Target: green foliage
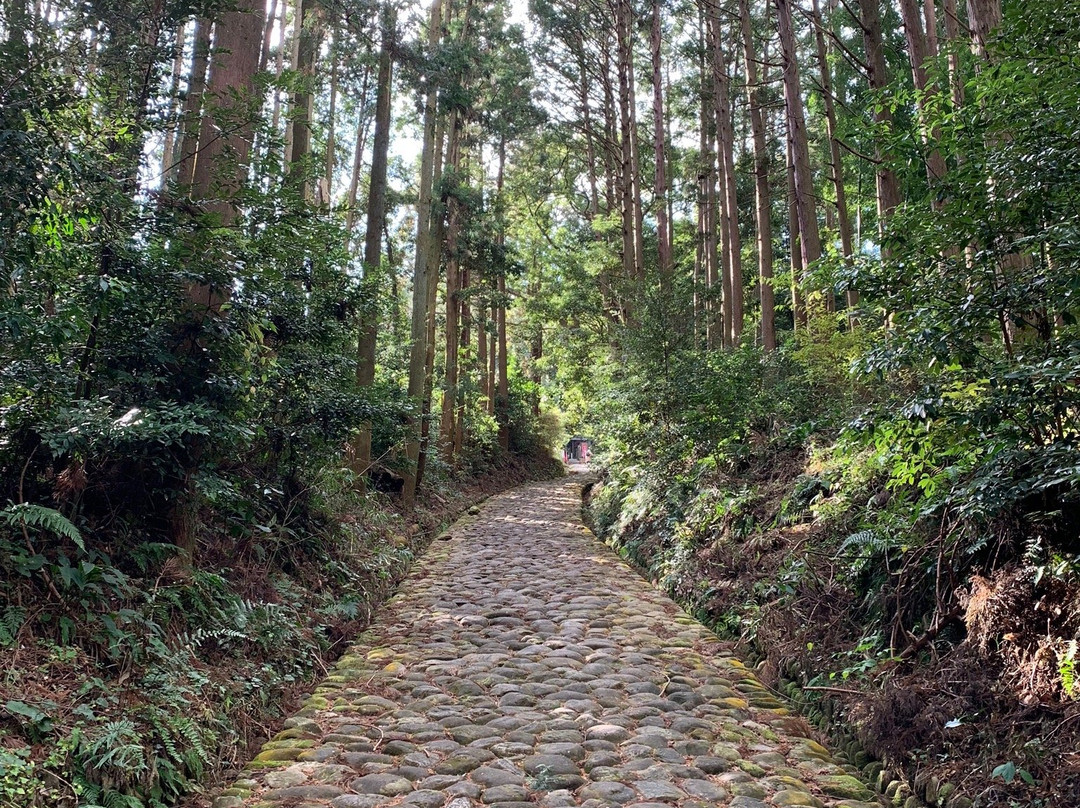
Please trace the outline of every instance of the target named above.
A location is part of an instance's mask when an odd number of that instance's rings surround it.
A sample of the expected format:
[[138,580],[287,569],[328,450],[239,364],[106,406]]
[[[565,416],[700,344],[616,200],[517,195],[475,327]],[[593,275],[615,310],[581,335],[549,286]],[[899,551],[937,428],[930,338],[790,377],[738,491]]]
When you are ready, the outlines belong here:
[[9,506],[0,512],[0,524],[39,528],[70,540],[81,550],[85,550],[85,545],[80,532],[66,517],[57,510],[29,503],[20,503]]

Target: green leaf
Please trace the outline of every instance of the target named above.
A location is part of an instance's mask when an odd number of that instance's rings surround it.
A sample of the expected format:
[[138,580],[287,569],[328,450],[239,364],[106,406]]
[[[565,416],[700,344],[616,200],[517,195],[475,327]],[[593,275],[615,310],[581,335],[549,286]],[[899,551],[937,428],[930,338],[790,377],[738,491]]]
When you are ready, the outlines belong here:
[[80,532],[64,515],[54,509],[30,503],[20,503],[10,505],[0,512],[0,523],[16,526],[37,527],[69,539],[77,545],[79,549],[85,551],[85,545]]
[[1007,784],[1011,784],[1014,780],[1017,772],[1017,768],[1013,762],[1011,761],[999,765],[992,771],[991,778],[1000,777]]

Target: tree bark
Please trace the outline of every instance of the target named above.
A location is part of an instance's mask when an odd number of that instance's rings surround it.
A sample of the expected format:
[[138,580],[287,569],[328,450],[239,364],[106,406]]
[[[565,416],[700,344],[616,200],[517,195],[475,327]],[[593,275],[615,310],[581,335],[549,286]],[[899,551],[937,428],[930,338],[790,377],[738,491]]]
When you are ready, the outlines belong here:
[[[826,127],[829,144],[831,177],[836,199],[837,228],[840,236],[843,263],[850,266],[853,259],[853,235],[846,195],[841,150],[837,132],[837,122],[832,81],[823,26],[818,0],[813,0],[812,12],[814,20],[817,55],[819,64],[821,92],[826,118]],[[858,303],[858,293],[853,289],[848,289],[847,294],[848,321],[850,326],[856,325],[855,310]]]
[[186,22],[181,22],[177,27],[174,50],[174,55],[170,79],[169,99],[166,129],[162,150],[161,169],[162,186],[167,185],[167,180],[175,160],[175,141],[179,124],[175,119],[178,109],[180,83],[184,59],[186,26]]
[[[860,20],[863,35],[869,84],[872,91],[877,94],[882,93],[889,84],[884,53],[879,5],[879,0],[859,0]],[[887,165],[880,146],[875,146],[877,163],[875,173],[879,233],[883,234],[889,217],[900,201],[900,193],[896,175]],[[892,129],[892,116],[887,104],[880,103],[875,106],[875,121],[881,129]]]
[[298,86],[292,97],[286,144],[286,168],[288,181],[302,201],[309,202],[313,199],[312,173],[308,164],[311,152],[312,109],[316,79],[315,65],[321,37],[321,12],[315,0],[300,0],[297,13],[295,37],[294,60]]
[[662,59],[662,30],[661,7],[659,0],[654,0],[652,11],[652,25],[651,38],[654,128],[654,203],[656,210],[658,245],[658,258],[662,292],[670,291],[674,269],[674,265],[668,220],[666,162],[666,133],[665,128]]
[[983,61],[988,60],[988,43],[992,33],[1001,23],[1002,19],[1001,4],[1000,0],[967,0],[967,6],[969,23],[972,39],[972,51]]
[[913,80],[916,91],[917,108],[920,121],[920,132],[926,153],[926,174],[931,190],[937,185],[946,173],[946,164],[941,152],[932,146],[938,139],[930,124],[927,93],[929,84],[926,66],[931,57],[929,43],[923,27],[923,19],[917,0],[899,0],[903,19]]
[[787,190],[787,206],[789,233],[792,311],[793,315],[793,331],[798,332],[806,327],[808,318],[801,285],[805,267],[801,245],[800,223],[796,199],[795,169],[791,139],[788,137],[786,146]]
[[738,210],[734,161],[734,133],[727,59],[723,46],[725,35],[721,19],[718,12],[713,22],[715,29],[713,47],[714,95],[717,125],[718,161],[721,179],[720,184],[722,194],[718,213],[724,253],[722,262],[724,301],[724,345],[729,348],[735,347],[741,338],[744,316],[741,253],[741,239],[738,227]]
[[[231,226],[239,215],[235,199],[245,184],[252,137],[261,106],[260,99],[256,98],[254,81],[258,66],[265,7],[263,0],[238,0],[233,10],[224,13],[216,27],[215,41],[191,183],[191,195],[222,226]],[[193,487],[193,477],[198,464],[198,450],[193,448],[170,513],[172,538],[188,563],[193,558],[196,544],[196,497]],[[206,282],[189,285],[182,329],[197,333],[201,323],[209,317],[219,317],[229,293],[228,284],[216,287]],[[201,357],[197,336],[186,337],[180,350]]]
[[799,225],[799,241],[803,270],[807,269],[821,257],[821,248],[805,118],[802,104],[796,46],[790,0],[775,0],[782,53],[784,94],[788,137],[791,147],[796,211]]
[[[631,80],[633,53],[631,12],[628,0],[617,0],[616,14],[619,96],[619,135],[620,153],[619,186],[622,244],[622,263],[625,280],[633,289],[638,279],[638,266],[636,252],[635,213],[636,209],[633,143],[633,126],[632,109],[635,101],[631,88]],[[637,294],[631,293],[632,300]]]
[[742,36],[747,84],[746,88],[754,150],[755,204],[755,220],[757,244],[762,345],[766,351],[774,351],[777,346],[776,338],[774,290],[772,285],[773,271],[772,229],[771,218],[771,193],[769,183],[769,153],[762,109],[763,105],[752,32],[752,24],[749,0],[739,0],[740,24]]
[[178,137],[180,144],[180,153],[175,163],[171,168],[171,179],[175,180],[180,188],[189,188],[192,182],[199,142],[202,107],[202,100],[205,89],[209,58],[212,23],[208,18],[198,18],[195,22],[193,37],[193,47],[192,66],[189,76]]
[[330,97],[326,123],[326,141],[324,175],[322,179],[323,187],[320,202],[327,207],[331,206],[332,200],[336,158],[336,120],[338,89],[339,56],[331,43]]
[[[429,86],[425,100],[423,148],[421,157],[420,184],[417,206],[417,231],[412,298],[411,341],[408,388],[408,394],[415,407],[422,407],[426,376],[428,287],[438,279],[430,279],[429,266],[429,253],[432,249],[430,232],[433,209],[433,192],[435,168],[437,102],[437,90],[433,81]],[[422,413],[410,418],[405,448],[407,464],[404,474],[403,506],[408,512],[414,508],[418,482]],[[442,11],[442,0],[433,0],[428,23],[428,47],[433,50],[439,45]]]
[[[506,321],[507,290],[505,273],[500,273],[497,279],[496,326],[497,350],[492,353],[496,356],[497,382],[494,412],[498,426],[498,441],[503,452],[509,452],[509,412],[508,345]],[[502,200],[505,179],[506,147],[505,139],[501,139],[498,152],[498,168],[496,186],[496,200]],[[505,231],[501,225],[496,237],[500,245],[505,244]]]
[[[393,67],[392,52],[395,37],[396,23],[391,5],[387,4],[383,10],[382,38],[379,56],[376,98],[375,125],[369,186],[364,254],[364,272],[361,284],[361,309],[359,321],[358,356],[356,371],[357,385],[362,389],[369,389],[374,385],[379,316],[379,303],[381,276],[381,240],[386,221],[387,174],[391,123],[391,96]],[[364,476],[371,466],[371,422],[363,422],[355,439],[353,454],[360,487],[364,486]]]

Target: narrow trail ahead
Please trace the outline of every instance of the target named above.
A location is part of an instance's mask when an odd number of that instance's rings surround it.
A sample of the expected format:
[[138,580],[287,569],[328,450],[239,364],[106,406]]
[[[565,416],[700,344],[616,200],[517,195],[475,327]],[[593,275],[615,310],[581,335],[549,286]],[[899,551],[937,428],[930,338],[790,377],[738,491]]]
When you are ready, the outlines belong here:
[[805,737],[805,724],[793,715],[707,630],[643,580],[586,529],[579,519],[581,477],[526,486],[489,500],[477,515],[460,522],[417,563],[408,581],[277,738],[266,745],[245,776],[215,801],[215,808],[262,805],[349,808],[401,805],[417,808],[629,806],[640,808],[802,806],[868,808],[872,794],[821,746]]

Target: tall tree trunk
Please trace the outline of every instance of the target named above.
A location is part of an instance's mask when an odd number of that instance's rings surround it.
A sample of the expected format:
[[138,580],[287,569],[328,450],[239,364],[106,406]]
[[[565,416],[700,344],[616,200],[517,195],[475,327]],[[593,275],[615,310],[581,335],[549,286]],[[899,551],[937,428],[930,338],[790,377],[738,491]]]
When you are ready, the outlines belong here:
[[[392,53],[396,33],[396,22],[392,7],[388,2],[383,9],[382,39],[379,56],[376,95],[375,125],[367,207],[367,224],[364,253],[364,272],[361,284],[361,309],[359,321],[358,356],[356,371],[357,384],[362,389],[369,389],[374,385],[379,315],[380,286],[382,277],[381,262],[381,240],[386,221],[387,174],[391,123]],[[355,470],[359,476],[360,485],[364,486],[364,477],[371,464],[371,422],[363,422],[354,441]]]
[[[459,345],[466,368],[470,367],[471,351],[471,310],[469,302],[470,282],[470,268],[464,262],[461,266],[460,285],[460,312],[459,316],[460,330]],[[466,397],[464,391],[459,387],[456,393],[456,406],[454,438],[454,457],[460,457],[467,439],[466,430]]]
[[[275,138],[279,133],[282,105],[282,91],[280,86],[285,64],[285,54],[290,42],[290,37],[287,33],[289,6],[288,0],[280,0],[280,15],[279,22],[280,38],[275,61],[274,98],[272,108],[271,124],[270,131]],[[298,9],[293,13],[299,13]]]
[[479,376],[479,385],[482,402],[482,408],[484,412],[489,412],[492,397],[491,388],[491,375],[488,368],[488,357],[487,306],[483,298],[480,298],[477,308],[476,326],[477,340],[477,365]]
[[661,5],[659,0],[654,0],[652,11],[652,25],[651,38],[654,128],[654,204],[656,209],[658,248],[658,257],[662,290],[666,293],[670,291],[674,269],[674,265],[668,220],[666,162],[666,139],[663,90]]
[[801,245],[800,223],[796,198],[795,172],[792,141],[789,136],[786,143],[787,193],[787,205],[789,234],[793,328],[796,333],[807,326],[808,317],[802,290],[802,283],[805,267]]
[[[421,159],[420,184],[417,206],[417,231],[412,299],[411,342],[408,387],[408,395],[416,407],[422,406],[426,377],[428,286],[438,281],[429,277],[429,253],[432,248],[430,231],[433,209],[433,189],[435,169],[437,99],[437,87],[433,81],[429,85],[425,102],[423,147]],[[414,508],[418,483],[422,418],[415,415],[410,418],[405,446],[407,465],[404,475],[403,506],[408,512]],[[438,46],[441,26],[442,0],[433,0],[428,23],[428,46],[432,51]]]
[[[630,0],[616,0],[616,22],[619,93],[619,134],[620,154],[619,181],[622,245],[622,265],[625,280],[633,290],[638,279],[638,268],[636,257],[635,213],[636,205],[634,198],[635,190],[632,109],[635,101],[631,89],[631,79],[633,51],[631,12],[628,7]],[[636,293],[631,293],[631,299],[636,298]]]
[[[437,319],[437,302],[446,231],[446,194],[433,192],[433,207],[428,239],[430,247],[427,251],[428,275],[427,298],[425,305],[427,315],[424,369],[425,378],[421,406],[420,440],[416,484],[418,489],[422,484],[429,452],[432,402],[433,398],[435,346]],[[437,123],[433,185],[435,191],[441,188],[444,160],[444,148],[446,140],[446,125],[444,121]]]
[[[853,235],[846,195],[841,151],[837,130],[837,122],[831,73],[821,15],[818,0],[813,0],[812,10],[814,23],[817,54],[819,65],[821,91],[826,117],[826,128],[830,151],[830,171],[836,199],[837,226],[841,242],[842,258],[845,264],[850,265],[853,259]],[[847,292],[848,321],[850,326],[855,326],[855,308],[858,302],[858,292],[850,288]]]
[[629,49],[627,60],[629,93],[630,103],[629,108],[632,192],[631,197],[632,221],[634,232],[634,255],[635,279],[639,288],[643,287],[645,278],[644,247],[643,188],[637,120],[636,91],[636,77],[634,60],[633,45],[636,38],[636,15],[634,0],[625,0],[625,19],[624,23]]
[[605,171],[605,191],[608,212],[620,209],[622,205],[619,164],[620,142],[618,132],[618,114],[612,77],[611,45],[609,33],[605,31],[600,33],[601,65],[600,72],[604,103],[603,111],[604,137],[602,152]]
[[357,203],[367,137],[369,117],[365,108],[371,72],[370,68],[365,68],[362,82],[358,115],[355,129],[356,133],[354,142],[353,157],[350,179],[346,202],[347,207],[346,216],[346,232],[351,234],[355,224],[357,209]]
[[[498,426],[498,438],[500,447],[504,453],[509,451],[509,398],[507,325],[506,320],[507,292],[505,273],[499,273],[497,280],[496,331],[497,343],[496,360],[497,376],[497,387],[495,399],[495,415]],[[499,142],[496,193],[497,204],[501,204],[504,186],[506,157],[506,143],[504,137]],[[495,236],[501,247],[505,242],[505,230],[500,219],[499,231]]]
[[938,140],[937,133],[933,131],[929,118],[932,113],[927,95],[929,83],[926,65],[932,56],[926,34],[923,28],[923,17],[918,4],[918,0],[899,0],[903,19],[914,85],[917,92],[916,98],[923,144],[927,150],[926,161],[926,174],[931,189],[937,186],[946,173],[946,164],[941,152],[932,145]]
[[[251,141],[261,106],[255,91],[265,7],[263,0],[238,0],[232,10],[224,13],[216,26],[214,48],[191,183],[191,196],[223,226],[232,225],[238,216],[236,198],[245,183]],[[172,537],[187,562],[193,558],[196,542],[196,500],[193,478],[198,465],[198,449],[193,449],[173,504],[170,518]],[[209,318],[219,317],[230,290],[227,284],[220,287],[198,282],[189,286],[181,332],[198,334],[201,324]],[[181,348],[198,362],[205,362],[197,336],[186,337]]]
[[179,123],[175,119],[178,111],[180,82],[184,61],[186,22],[181,22],[178,26],[176,31],[173,62],[170,77],[170,86],[166,130],[162,149],[161,170],[162,186],[166,185],[169,174],[175,161],[175,139]]
[[[460,309],[462,284],[459,243],[464,223],[464,212],[457,197],[453,196],[448,200],[447,260],[446,264],[444,381],[441,411],[439,439],[442,457],[447,464],[452,464],[454,459],[459,371]],[[456,180],[460,182],[461,150],[460,145],[462,122],[461,117],[455,111],[447,163]]]
[[776,337],[774,290],[772,285],[773,271],[772,228],[771,219],[771,193],[769,185],[769,153],[762,109],[763,105],[752,32],[752,24],[749,0],[739,0],[740,24],[742,36],[747,84],[746,88],[754,148],[755,202],[755,219],[757,244],[762,345],[766,351],[776,350]]
[[278,13],[278,8],[279,0],[270,0],[269,7],[266,17],[263,34],[263,39],[260,53],[259,68],[260,73],[266,69],[268,63],[272,40],[273,31]]
[[180,142],[180,153],[172,169],[172,177],[181,188],[189,188],[192,182],[199,142],[202,107],[202,100],[205,89],[209,58],[212,23],[208,18],[197,18],[193,33],[193,51],[191,71],[189,75],[178,137]]
[[741,337],[744,317],[740,234],[738,230],[736,184],[734,161],[734,134],[727,60],[723,47],[725,36],[721,19],[718,13],[714,20],[713,64],[715,88],[715,103],[717,122],[718,161],[721,178],[722,196],[719,209],[721,234],[723,238],[724,343],[729,348],[737,345]]
[[328,207],[332,204],[333,186],[336,164],[336,120],[338,88],[339,56],[331,43],[330,97],[326,125],[326,140],[324,174],[322,181],[322,190],[320,202]]
[[968,19],[972,38],[972,51],[984,62],[988,57],[988,45],[992,32],[1000,26],[1002,19],[1001,4],[1000,0],[967,0]]
[[956,0],[944,0],[944,26],[946,37],[949,43],[948,54],[948,71],[952,98],[955,109],[962,107],[964,102],[964,86],[961,72],[959,54],[953,45],[961,40],[960,20],[958,14]]
[[315,0],[300,0],[297,13],[295,46],[294,51],[297,88],[292,97],[286,145],[286,164],[288,180],[301,200],[309,203],[313,198],[313,187],[309,161],[311,150],[312,111],[316,78],[315,65],[321,37],[321,12]]
[[581,39],[579,35],[578,61],[579,81],[578,87],[579,93],[579,101],[586,146],[586,167],[589,185],[589,204],[588,217],[590,221],[599,211],[599,200],[597,168],[597,151],[593,129],[590,97],[589,78]]
[[237,0],[234,10],[225,12],[217,25],[211,70],[200,128],[197,157],[192,175],[192,197],[203,201],[207,208],[219,214],[223,224],[230,224],[237,215],[234,199],[245,181],[252,134],[259,107],[255,92],[254,78],[257,71],[263,21],[264,4],[258,0]]
[[[863,33],[868,79],[871,90],[879,95],[889,85],[883,45],[879,0],[859,0],[860,22]],[[888,167],[879,144],[875,147],[877,163],[875,173],[879,233],[883,234],[889,217],[900,201],[900,191],[895,173]],[[874,112],[876,123],[883,129],[891,129],[892,115],[887,103],[877,103]]]
[[821,257],[821,249],[807,133],[801,95],[795,36],[791,12],[791,0],[775,0],[782,56],[784,93],[788,138],[791,145],[794,176],[795,203],[799,226],[801,256],[804,271]]

